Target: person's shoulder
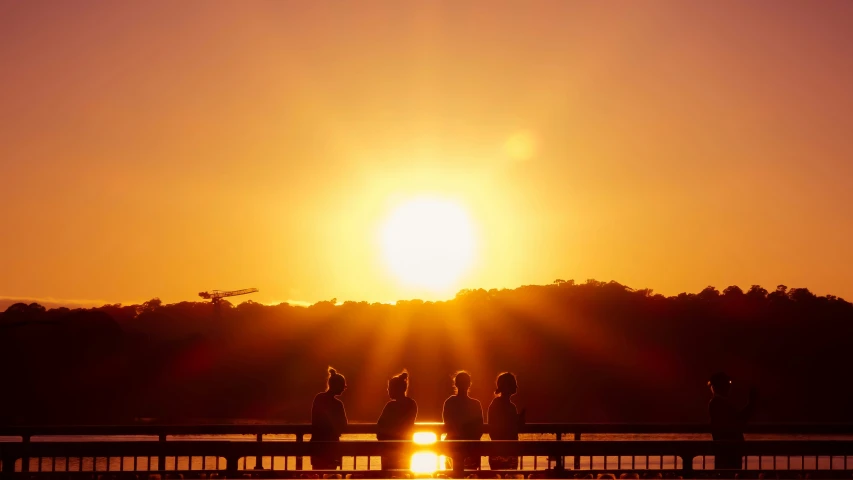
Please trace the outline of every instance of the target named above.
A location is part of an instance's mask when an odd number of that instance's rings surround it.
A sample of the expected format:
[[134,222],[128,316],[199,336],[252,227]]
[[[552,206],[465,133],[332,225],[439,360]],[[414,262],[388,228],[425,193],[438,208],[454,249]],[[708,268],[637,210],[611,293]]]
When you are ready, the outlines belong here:
[[325,392],[320,392],[315,395],[314,400],[315,403],[319,401],[323,401],[325,398],[326,397]]
[[417,408],[417,404],[415,400],[409,397],[405,397],[405,404],[410,407],[414,407]]

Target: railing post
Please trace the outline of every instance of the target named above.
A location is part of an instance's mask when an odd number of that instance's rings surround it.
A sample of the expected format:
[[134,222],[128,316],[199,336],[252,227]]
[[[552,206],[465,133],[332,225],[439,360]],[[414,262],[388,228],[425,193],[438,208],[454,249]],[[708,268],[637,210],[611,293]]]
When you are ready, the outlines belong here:
[[[21,455],[21,472],[29,472],[29,463],[30,458],[29,455]],[[24,434],[22,437],[22,443],[30,443],[31,437],[30,435]]]
[[[298,470],[303,470],[303,457],[302,455],[298,455],[296,456],[296,460],[295,469]],[[301,444],[304,440],[304,434],[302,433],[297,433],[296,436],[296,442]]]
[[225,457],[226,463],[226,471],[229,478],[235,478],[238,473],[238,467],[239,457],[232,454],[230,454]]
[[[580,470],[580,457],[579,455],[575,455],[573,461],[573,469],[576,470]],[[573,441],[580,441],[581,437],[581,433],[577,432],[576,431],[573,435]]]
[[[264,468],[262,462],[262,458],[264,458],[260,455],[256,455],[255,458],[255,465],[254,469],[257,470],[263,470]],[[263,434],[258,432],[257,437],[257,442],[262,442],[263,438]],[[272,459],[271,461],[271,470],[272,468]]]
[[693,460],[694,456],[692,455],[682,455],[680,457],[682,461],[682,471],[693,471]]
[[[165,460],[165,456],[163,454],[161,448],[161,452],[159,456],[158,454],[158,471],[162,471],[161,472],[166,470]],[[164,434],[160,434],[158,437],[159,442],[166,442],[166,439],[168,437]]]
[[4,455],[2,459],[2,470],[0,473],[0,477],[4,478],[4,479],[13,477],[15,472],[15,466],[16,458],[11,455]]
[[465,478],[464,470],[465,466],[465,457],[456,455],[453,457],[451,457],[452,465],[452,472],[453,478],[461,479]]
[[[565,469],[565,457],[561,454],[556,456],[555,467],[556,472],[563,472]],[[562,441],[562,433],[557,431],[556,436],[556,441]]]

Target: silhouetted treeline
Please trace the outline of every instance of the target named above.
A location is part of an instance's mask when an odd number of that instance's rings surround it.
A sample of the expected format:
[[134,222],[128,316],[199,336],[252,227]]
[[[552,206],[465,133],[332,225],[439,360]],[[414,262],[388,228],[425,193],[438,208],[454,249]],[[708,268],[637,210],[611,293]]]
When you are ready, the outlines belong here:
[[807,289],[779,287],[770,292],[756,285],[745,292],[736,286],[668,297],[592,279],[582,284],[559,280],[553,284],[505,290],[465,290],[447,302],[400,301],[395,305],[327,301],[308,307],[262,305],[250,301],[235,307],[225,302],[218,317],[209,303],[192,302],[164,305],[157,299],[133,306],[109,305],[92,309],[46,309],[36,304],[14,304],[0,315],[0,360],[3,388],[0,397],[0,421],[22,423],[130,422],[139,417],[178,422],[202,419],[258,419],[287,422],[308,422],[313,395],[324,389],[328,364],[346,375],[349,387],[343,397],[351,421],[375,422],[387,398],[385,381],[404,367],[411,373],[409,394],[419,403],[419,421],[440,420],[442,401],[451,393],[450,374],[463,367],[473,376],[472,396],[489,404],[496,374],[509,369],[519,376],[518,408],[528,407],[528,422],[703,422],[707,420],[707,374],[723,369],[736,378],[735,391],[745,393],[749,383],[757,386],[760,395],[755,421],[853,421],[853,388],[848,380],[853,342],[853,304],[832,296],[815,296]]

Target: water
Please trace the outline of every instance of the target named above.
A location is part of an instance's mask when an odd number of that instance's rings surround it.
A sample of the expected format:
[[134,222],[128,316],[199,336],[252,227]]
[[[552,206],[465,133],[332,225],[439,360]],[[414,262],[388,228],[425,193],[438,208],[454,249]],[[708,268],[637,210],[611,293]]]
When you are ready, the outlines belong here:
[[[775,462],[777,469],[844,469],[846,464],[853,469],[853,457],[823,457],[776,457]],[[711,440],[708,434],[584,434],[583,440],[677,440],[684,441]],[[134,469],[134,457],[82,458],[82,471],[114,471]],[[166,457],[166,470],[200,470],[218,465],[224,469],[224,459],[213,457]],[[649,469],[668,469],[681,468],[680,458],[668,457],[623,456],[621,460],[622,468],[630,468],[633,460],[634,468],[645,469],[647,460]],[[30,459],[29,471],[80,471],[81,459],[76,458]],[[51,441],[158,441],[157,436],[41,436],[31,438],[32,442]],[[853,440],[852,435],[760,435],[746,435],[747,440]],[[381,470],[380,457],[344,457],[343,470]],[[170,437],[171,441],[196,440],[256,441],[255,435],[187,435]],[[616,468],[620,458],[614,457],[582,457],[580,469],[595,469]],[[275,470],[296,469],[296,457],[263,457],[263,467],[269,469],[271,460]],[[747,460],[747,469],[773,470],[774,458],[769,456],[760,458],[751,456]],[[546,456],[522,458],[523,470],[545,469],[551,467]],[[158,458],[136,457],[136,470],[155,470],[159,469]],[[713,457],[704,458],[694,459],[694,469],[714,469]],[[555,440],[555,434],[520,434],[520,440]],[[342,435],[342,441],[360,441],[375,440],[375,434]],[[296,441],[295,435],[264,435],[264,441]],[[251,469],[255,467],[255,457],[250,457],[238,467]],[[573,457],[566,457],[566,468],[572,469],[574,462]],[[0,437],[0,442],[20,440],[15,437]],[[481,469],[488,469],[487,457],[481,459]],[[310,469],[310,460],[307,456],[303,461],[303,468]],[[15,468],[20,470],[20,459]]]

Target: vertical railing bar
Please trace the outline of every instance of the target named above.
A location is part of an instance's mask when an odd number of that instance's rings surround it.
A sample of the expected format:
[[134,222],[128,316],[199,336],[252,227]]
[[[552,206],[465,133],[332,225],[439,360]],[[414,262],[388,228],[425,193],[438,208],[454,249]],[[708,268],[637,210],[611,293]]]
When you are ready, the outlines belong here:
[[[300,455],[295,457],[295,469],[298,470],[303,470],[303,456]],[[300,443],[304,441],[304,434],[300,433],[297,433],[296,438],[296,443]]]

